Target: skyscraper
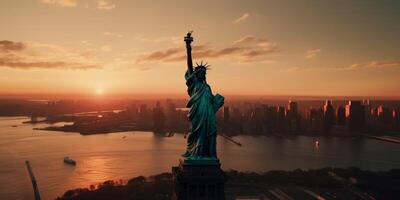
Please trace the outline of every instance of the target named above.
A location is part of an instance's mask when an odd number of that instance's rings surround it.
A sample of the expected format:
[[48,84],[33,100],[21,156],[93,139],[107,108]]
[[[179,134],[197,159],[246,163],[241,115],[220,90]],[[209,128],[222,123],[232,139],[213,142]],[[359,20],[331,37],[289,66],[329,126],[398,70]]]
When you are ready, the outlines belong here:
[[362,106],[361,101],[349,101],[347,106],[346,104],[346,116],[348,120],[348,122],[349,130],[354,131],[361,131],[365,129],[365,109],[363,105]]
[[156,133],[161,133],[165,131],[165,116],[163,108],[161,106],[159,101],[157,101],[156,105],[157,106],[153,108],[153,131]]
[[337,109],[337,115],[336,113],[337,119],[337,124],[342,126],[346,125],[346,115],[345,108],[343,106],[339,106]]
[[223,109],[224,118],[223,116],[224,120],[224,123],[227,124],[229,122],[230,118],[230,110],[228,106],[224,106]]
[[391,123],[393,119],[393,113],[389,108],[382,105],[381,105],[379,106],[378,107],[377,112],[378,118],[382,123],[387,124]]
[[326,100],[323,111],[324,113],[323,117],[324,119],[324,129],[328,131],[331,129],[332,125],[334,125],[335,121],[335,116],[334,109],[330,100]]
[[280,131],[285,131],[285,107],[281,106],[280,105],[277,109],[277,130]]
[[298,112],[298,103],[291,100],[290,99],[288,103],[287,116],[291,118],[297,116]]
[[289,128],[292,132],[293,131],[299,130],[299,125],[298,108],[298,103],[293,101],[289,100],[288,105],[287,114],[286,116],[289,124]]
[[321,108],[317,109],[311,107],[308,111],[309,124],[310,126],[311,131],[315,132],[319,132],[322,131],[323,127],[323,121],[324,113],[322,109]]

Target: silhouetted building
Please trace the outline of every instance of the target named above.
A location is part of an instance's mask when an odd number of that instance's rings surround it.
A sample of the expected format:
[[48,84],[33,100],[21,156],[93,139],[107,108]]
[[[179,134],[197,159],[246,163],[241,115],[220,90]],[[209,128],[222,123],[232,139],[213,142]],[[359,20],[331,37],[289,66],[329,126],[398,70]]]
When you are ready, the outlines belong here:
[[166,121],[166,131],[169,132],[173,132],[177,130],[178,130],[179,122],[179,114],[177,110],[175,105],[171,99],[167,99],[166,102],[166,116],[167,114]]
[[222,123],[219,123],[220,127],[220,131],[223,133],[231,132],[232,127],[231,126],[230,108],[226,106],[224,106],[222,110],[221,108],[221,112],[223,112],[223,118]]
[[370,100],[363,100],[364,109],[365,113],[365,119],[366,123],[371,123],[372,119],[373,121],[371,113],[372,108],[370,104]]
[[251,119],[252,119],[251,125],[252,129],[252,132],[259,134],[263,133],[263,127],[264,115],[264,111],[262,107],[258,106],[254,109],[253,114]]
[[322,109],[321,108],[317,109],[313,108],[310,108],[308,112],[308,118],[309,122],[310,130],[314,132],[319,132],[323,130],[323,125],[324,113]]
[[161,106],[159,101],[157,101],[156,105],[157,106],[153,108],[153,131],[156,133],[163,133],[165,130],[165,116],[163,108]]
[[378,118],[380,121],[381,122],[385,124],[390,124],[392,122],[393,116],[393,112],[390,111],[392,110],[388,110],[390,109],[384,106],[380,105],[379,107],[378,105],[377,112]]
[[137,126],[145,130],[151,130],[152,126],[152,116],[150,110],[148,109],[146,104],[141,104],[139,108],[138,117],[138,122]]
[[364,107],[361,103],[361,101],[349,101],[347,106],[346,104],[346,117],[348,118],[348,122],[349,130],[354,131],[361,131],[365,129],[365,111]]
[[300,120],[299,122],[298,111],[298,103],[293,101],[289,100],[288,105],[287,113],[286,115],[290,131],[295,131],[299,130]]
[[393,109],[393,121],[395,130],[400,130],[400,108],[397,108]]
[[288,118],[296,118],[298,113],[298,103],[293,101],[289,100],[288,105],[287,114]]
[[281,106],[280,105],[277,109],[277,131],[285,131],[286,124],[285,123],[286,120],[285,115],[285,107]]
[[335,122],[335,114],[334,109],[330,100],[326,100],[323,111],[324,115],[324,129],[328,131],[329,131],[334,124]]
[[230,119],[230,112],[229,107],[225,106],[224,105],[223,110],[224,118],[223,116],[224,120],[224,123],[227,124],[229,123]]
[[346,125],[346,115],[345,108],[343,106],[339,106],[337,110],[337,115],[336,113],[337,119],[337,125],[341,125],[342,126]]
[[147,107],[147,105],[145,104],[141,104],[139,109],[139,113],[142,114],[144,114],[148,112]]
[[276,131],[277,127],[277,122],[278,116],[277,107],[273,106],[269,106],[268,109],[266,116],[266,122],[268,131]]

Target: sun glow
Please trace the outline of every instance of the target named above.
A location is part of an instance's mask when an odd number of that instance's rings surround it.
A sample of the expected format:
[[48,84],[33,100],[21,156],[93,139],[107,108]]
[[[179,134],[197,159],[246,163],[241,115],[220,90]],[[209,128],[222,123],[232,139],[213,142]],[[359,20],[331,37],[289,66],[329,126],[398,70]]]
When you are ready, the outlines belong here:
[[102,88],[98,88],[95,90],[95,94],[98,95],[103,95],[104,94],[104,90]]

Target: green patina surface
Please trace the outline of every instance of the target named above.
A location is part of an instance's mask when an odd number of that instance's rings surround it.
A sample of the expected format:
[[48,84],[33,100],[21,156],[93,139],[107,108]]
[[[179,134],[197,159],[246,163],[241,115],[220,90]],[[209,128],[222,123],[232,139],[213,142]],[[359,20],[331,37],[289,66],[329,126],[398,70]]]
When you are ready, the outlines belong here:
[[216,145],[217,123],[215,114],[224,102],[224,97],[218,94],[214,95],[213,96],[211,88],[206,81],[200,81],[196,75],[196,73],[192,73],[188,70],[185,75],[186,82],[190,99],[186,106],[191,109],[190,110],[188,115],[191,125],[187,138],[187,149],[183,156],[187,162],[194,162],[215,163],[217,159],[216,149]]

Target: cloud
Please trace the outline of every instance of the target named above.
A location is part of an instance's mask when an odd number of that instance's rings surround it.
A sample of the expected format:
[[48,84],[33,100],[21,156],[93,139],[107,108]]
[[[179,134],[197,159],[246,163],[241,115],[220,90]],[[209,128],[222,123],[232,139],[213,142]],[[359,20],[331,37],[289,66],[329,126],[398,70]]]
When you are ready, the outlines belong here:
[[400,61],[369,61],[371,62],[363,63],[354,63],[345,68],[345,69],[352,70],[356,70],[368,68],[377,68],[375,69],[385,68],[400,67]]
[[231,22],[234,24],[236,24],[244,21],[248,19],[250,15],[248,13],[244,13],[243,15],[236,19]]
[[234,45],[254,45],[258,46],[262,48],[271,48],[272,46],[276,46],[276,44],[274,43],[269,42],[267,39],[262,38],[258,38],[252,35],[247,35],[233,42]]
[[66,69],[81,70],[92,69],[94,68],[99,69],[100,67],[96,65],[90,64],[75,63],[59,61],[57,62],[28,62],[24,61],[20,62],[15,62],[2,58],[0,58],[0,66],[6,66],[12,68],[26,69],[35,68],[59,69]]
[[358,69],[362,67],[363,67],[363,65],[359,63],[356,63],[352,64],[347,67],[344,68],[351,70]]
[[299,67],[290,67],[292,68],[288,68],[286,71],[289,73],[291,73],[299,70],[301,68]]
[[77,0],[42,0],[43,3],[48,4],[64,7],[73,7],[77,6]]
[[241,44],[250,43],[256,41],[256,38],[255,37],[251,35],[246,35],[248,36],[245,36],[233,42],[235,44]]
[[111,47],[107,45],[104,45],[100,47],[100,50],[106,52],[108,52],[112,50],[112,48]]
[[[179,53],[180,52],[184,50],[183,48],[172,48],[162,51],[157,51],[150,53],[141,55],[137,58],[136,63],[150,62],[159,61],[166,61],[170,60],[172,56],[177,56]],[[178,58],[179,57],[176,57],[174,58]],[[177,59],[179,60],[181,59]]]
[[19,42],[16,42],[5,40],[1,41],[0,42],[0,51],[19,51],[25,49],[26,47],[23,43]]
[[370,68],[379,68],[396,67],[400,67],[400,61],[373,61],[369,62],[366,66]]
[[308,67],[298,68],[300,69],[316,71],[352,71],[370,69],[374,69],[378,70],[379,69],[396,68],[400,68],[400,61],[368,61],[370,62],[362,63],[354,63],[347,66],[326,67]]
[[305,54],[306,54],[305,57],[305,58],[310,59],[314,57],[321,52],[321,49],[310,49],[312,50],[307,50]]
[[102,33],[106,36],[114,37],[121,38],[124,36],[122,35],[117,33],[107,32]]
[[152,38],[146,37],[142,35],[139,35],[134,38],[137,40],[143,42],[161,43],[167,42],[170,43],[177,44],[181,44],[183,38],[178,36],[162,37]]
[[94,8],[100,10],[110,10],[116,8],[116,5],[109,0],[94,0],[90,1],[76,0],[41,0],[42,3],[56,6],[65,7],[77,7],[79,1],[80,3],[84,2],[86,3],[85,8]]
[[[269,43],[266,39],[258,38],[252,36],[250,37],[240,39],[233,42],[233,45],[229,45],[225,47],[219,48],[214,48],[208,45],[199,45],[193,46],[193,50],[192,54],[194,59],[209,59],[226,58],[228,57],[237,59],[242,62],[251,62],[255,61],[259,57],[264,56],[278,51],[277,45],[273,43]],[[175,62],[182,61],[186,60],[186,50],[182,47],[178,48],[174,47],[165,50],[152,52],[147,53],[139,55],[136,60],[136,63],[157,62]],[[268,42],[268,44],[264,43]]]
[[81,43],[86,46],[92,46],[93,44],[85,40],[82,40]]
[[12,41],[2,40],[4,41],[0,41],[0,67],[5,67],[23,69],[41,68],[48,69],[70,69],[75,70],[98,69],[102,68],[95,62],[93,62],[93,56],[92,52],[88,51],[79,51],[67,49],[53,44],[33,43],[14,42]]
[[99,0],[97,3],[97,9],[102,10],[110,10],[115,8],[116,6],[116,5],[106,0]]

